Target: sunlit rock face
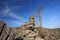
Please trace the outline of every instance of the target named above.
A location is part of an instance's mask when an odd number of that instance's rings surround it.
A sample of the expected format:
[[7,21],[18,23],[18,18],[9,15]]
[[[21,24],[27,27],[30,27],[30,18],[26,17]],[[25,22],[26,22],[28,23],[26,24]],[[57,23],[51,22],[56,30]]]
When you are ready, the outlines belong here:
[[12,36],[10,37],[12,30],[12,29],[7,27],[6,23],[1,20],[0,21],[0,40],[5,40],[9,39],[9,40],[13,38],[10,38],[14,36]]
[[36,27],[34,21],[34,17],[32,16],[28,18],[30,19],[26,22],[24,22],[26,23],[20,26],[21,27],[9,28],[4,21],[0,20],[0,40],[60,40],[60,29],[49,29],[41,27]]
[[6,24],[7,23],[4,23],[1,19],[0,22],[0,36],[3,29]]

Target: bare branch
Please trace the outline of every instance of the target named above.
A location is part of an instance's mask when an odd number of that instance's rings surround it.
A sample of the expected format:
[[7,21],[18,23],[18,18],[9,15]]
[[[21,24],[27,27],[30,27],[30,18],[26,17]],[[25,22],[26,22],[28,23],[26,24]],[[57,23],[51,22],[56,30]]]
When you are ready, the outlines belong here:
[[35,9],[34,14],[34,15],[37,19],[38,20],[37,24],[38,22],[41,23],[36,25],[40,25],[38,26],[42,27],[42,19],[41,15],[42,5],[37,5],[39,6]]

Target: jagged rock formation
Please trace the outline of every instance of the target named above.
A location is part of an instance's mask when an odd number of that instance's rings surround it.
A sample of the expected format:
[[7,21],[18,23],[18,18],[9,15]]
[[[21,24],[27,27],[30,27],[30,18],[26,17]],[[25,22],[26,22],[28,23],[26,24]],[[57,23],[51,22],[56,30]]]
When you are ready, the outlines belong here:
[[19,27],[13,28],[11,28],[7,27],[6,23],[1,20],[0,21],[0,40],[60,40],[60,29],[48,29],[41,27],[36,27],[34,21],[34,17],[32,15],[27,22]]
[[28,18],[30,19],[26,22],[24,23],[26,24],[21,25],[21,29],[25,29],[32,28],[35,26],[34,19],[34,17],[32,16]]
[[6,39],[10,40],[14,37],[10,35],[14,35],[12,33],[13,30],[12,29],[7,27],[6,23],[1,20],[0,21],[0,40],[8,40]]

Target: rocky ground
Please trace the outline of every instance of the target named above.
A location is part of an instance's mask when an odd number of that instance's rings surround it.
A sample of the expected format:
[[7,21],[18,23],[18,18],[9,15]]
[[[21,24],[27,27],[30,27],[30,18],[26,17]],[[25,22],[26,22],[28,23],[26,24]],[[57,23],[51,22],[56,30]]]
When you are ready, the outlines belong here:
[[35,26],[33,17],[30,17],[29,21],[25,23],[26,24],[19,26],[21,27],[12,28],[8,27],[4,21],[0,20],[0,40],[60,40],[60,29],[49,29],[41,27],[37,27]]

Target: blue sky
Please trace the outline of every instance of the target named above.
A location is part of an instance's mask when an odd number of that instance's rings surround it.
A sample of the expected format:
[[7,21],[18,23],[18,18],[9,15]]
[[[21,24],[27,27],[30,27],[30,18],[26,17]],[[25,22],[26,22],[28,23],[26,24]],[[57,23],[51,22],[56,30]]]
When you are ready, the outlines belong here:
[[34,9],[40,4],[44,5],[43,6],[42,10],[41,11],[42,21],[43,27],[48,28],[60,28],[60,0],[0,0],[0,19],[4,20],[7,24],[8,26],[13,27],[19,26],[25,22],[26,20],[27,22],[28,17],[32,15],[33,15]]

